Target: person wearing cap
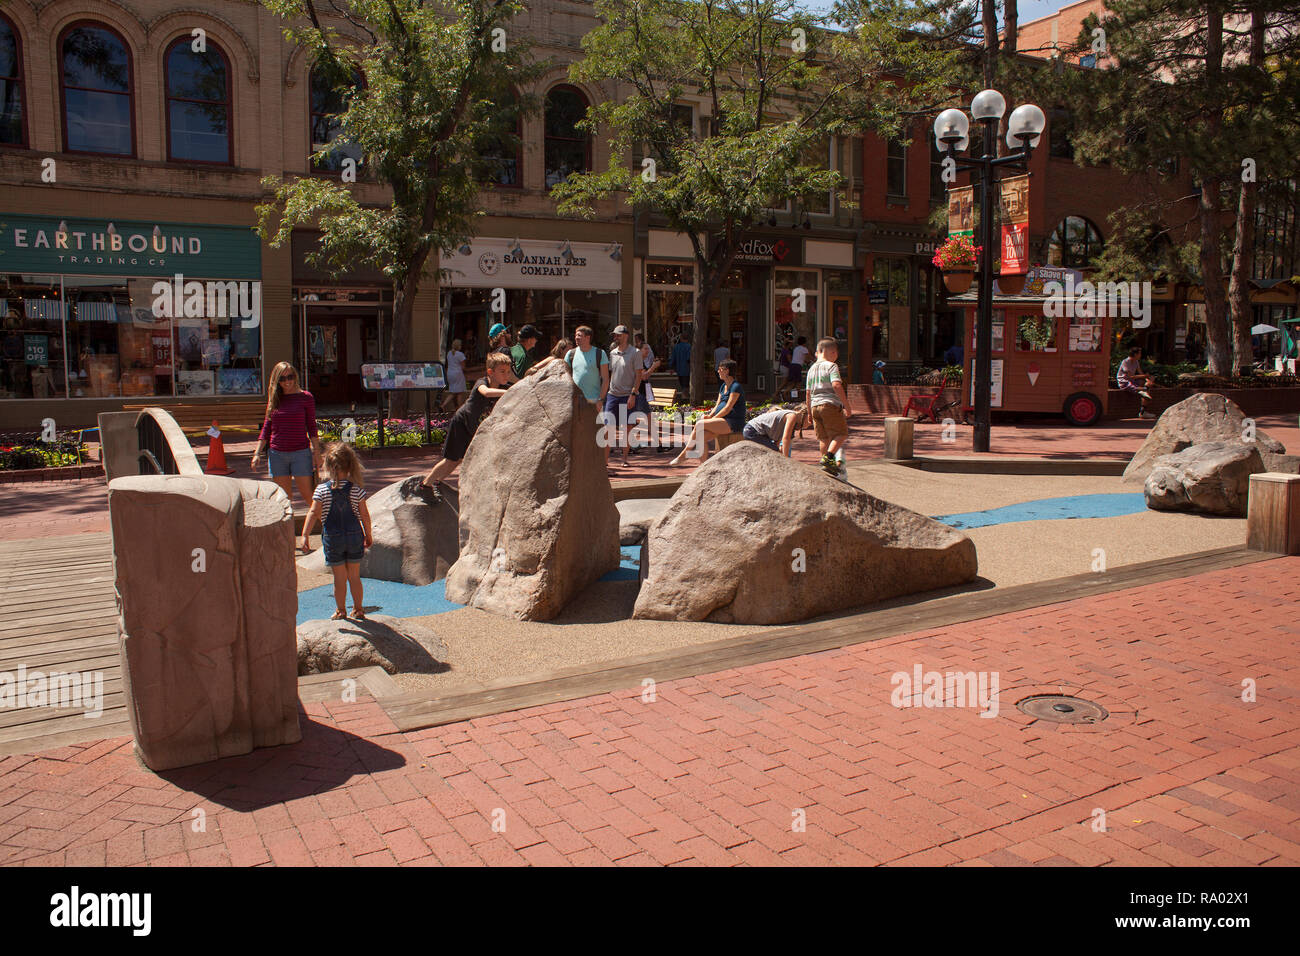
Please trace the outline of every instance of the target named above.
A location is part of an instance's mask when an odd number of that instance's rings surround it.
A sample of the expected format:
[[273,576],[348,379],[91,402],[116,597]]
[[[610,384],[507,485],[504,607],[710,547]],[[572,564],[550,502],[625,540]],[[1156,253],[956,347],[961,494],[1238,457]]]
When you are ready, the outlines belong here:
[[613,343],[609,351],[609,388],[603,405],[610,441],[604,442],[605,459],[608,464],[609,448],[621,416],[624,429],[622,464],[627,467],[630,445],[627,434],[630,430],[629,419],[637,404],[637,393],[642,380],[641,353],[630,341],[630,331],[627,326],[620,324],[613,331]]
[[874,364],[874,369],[872,381],[872,385],[886,385],[884,370],[886,363],[882,360],[877,360]]
[[511,350],[513,372],[517,379],[522,379],[528,371],[536,362],[536,357],[531,354],[540,337],[536,328],[530,324],[525,324],[519,332],[519,342],[514,345]]

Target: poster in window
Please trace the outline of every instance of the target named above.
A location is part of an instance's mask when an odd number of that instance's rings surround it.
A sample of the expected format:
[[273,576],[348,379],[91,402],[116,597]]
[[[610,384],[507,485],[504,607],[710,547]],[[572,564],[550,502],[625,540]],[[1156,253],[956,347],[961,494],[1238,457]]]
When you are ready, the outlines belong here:
[[152,348],[154,371],[156,375],[170,375],[172,371],[172,362],[171,358],[172,344],[170,332],[152,335]]
[[176,375],[177,381],[177,394],[189,396],[214,395],[214,372],[210,370],[179,370]]
[[261,393],[261,381],[259,369],[250,369],[220,368],[217,372],[218,391],[222,394],[229,394],[252,395]]
[[242,322],[237,321],[232,324],[230,332],[230,355],[232,360],[244,358],[257,358],[259,354],[259,326],[245,328]]
[[204,345],[207,341],[208,324],[206,319],[182,319],[177,322],[178,340],[178,356],[181,361],[198,364],[202,361]]
[[49,366],[49,336],[37,334],[25,334],[23,338],[25,358],[25,364],[29,366]]
[[202,357],[203,365],[212,368],[223,366],[227,364],[228,348],[229,343],[223,339],[207,339],[202,345]]

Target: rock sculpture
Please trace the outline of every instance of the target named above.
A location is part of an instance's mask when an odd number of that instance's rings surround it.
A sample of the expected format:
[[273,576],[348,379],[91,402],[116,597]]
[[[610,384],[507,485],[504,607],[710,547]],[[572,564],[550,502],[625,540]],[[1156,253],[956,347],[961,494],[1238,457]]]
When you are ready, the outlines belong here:
[[373,615],[362,621],[348,619],[307,621],[297,628],[298,675],[322,673],[378,665],[388,673],[434,673],[444,670],[447,657],[447,648],[433,631],[411,620],[403,620],[384,615]]
[[1252,439],[1269,471],[1296,473],[1299,460],[1286,454],[1284,445],[1261,430],[1247,426],[1247,418],[1238,405],[1223,395],[1208,393],[1198,393],[1166,409],[1124,471],[1123,481],[1145,482],[1157,460],[1163,456],[1179,452],[1189,447],[1209,442],[1242,442]]
[[1260,451],[1256,445],[1239,442],[1209,442],[1194,445],[1180,452],[1157,459],[1144,485],[1144,493],[1148,507],[1157,510],[1176,510],[1245,517],[1247,511],[1250,475],[1266,471]]

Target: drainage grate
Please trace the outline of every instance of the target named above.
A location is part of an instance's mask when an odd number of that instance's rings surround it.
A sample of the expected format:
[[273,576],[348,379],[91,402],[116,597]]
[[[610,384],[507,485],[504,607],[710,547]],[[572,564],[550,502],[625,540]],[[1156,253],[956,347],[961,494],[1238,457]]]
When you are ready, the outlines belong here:
[[1110,714],[1098,704],[1079,698],[1066,695],[1038,695],[1026,698],[1017,704],[1019,710],[1036,719],[1059,723],[1094,724],[1106,719]]

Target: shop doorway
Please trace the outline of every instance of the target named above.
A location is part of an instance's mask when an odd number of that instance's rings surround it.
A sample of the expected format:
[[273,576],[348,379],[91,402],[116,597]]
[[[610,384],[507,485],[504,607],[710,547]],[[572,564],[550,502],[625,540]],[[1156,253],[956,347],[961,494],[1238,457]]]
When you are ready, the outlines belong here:
[[318,405],[343,403],[347,401],[346,365],[344,323],[341,318],[328,315],[309,315],[307,322],[306,383]]
[[[391,334],[391,314],[385,309],[346,307],[311,303],[302,305],[294,330],[294,362],[303,376],[303,387],[311,392],[318,405],[373,405],[376,397],[362,388],[361,367],[365,363],[385,361],[384,342]],[[380,329],[381,313],[384,327]]]
[[723,291],[711,302],[707,345],[709,363],[712,362],[714,350],[721,344],[729,348],[731,358],[738,362],[738,377],[743,381],[747,378],[748,325],[751,308],[751,297],[749,291],[739,292]]

